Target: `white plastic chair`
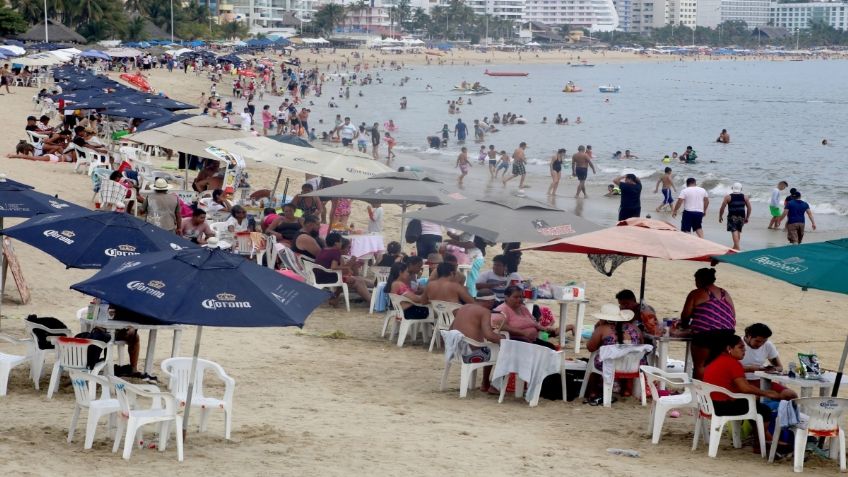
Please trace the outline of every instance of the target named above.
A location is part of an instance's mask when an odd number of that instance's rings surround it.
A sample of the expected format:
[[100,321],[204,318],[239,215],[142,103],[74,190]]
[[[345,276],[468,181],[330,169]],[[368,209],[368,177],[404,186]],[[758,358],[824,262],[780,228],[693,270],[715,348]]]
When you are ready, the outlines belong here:
[[[798,426],[795,430],[794,453],[794,472],[802,472],[808,436],[823,438],[831,438],[830,447],[831,451],[830,455],[832,459],[838,451],[840,471],[846,472],[846,452],[845,433],[839,423],[848,403],[848,399],[844,398],[822,397],[810,397],[808,398],[799,398],[792,401],[798,406],[798,411],[810,417],[806,427]],[[832,438],[838,438],[838,445],[834,442]]]
[[[693,398],[691,391],[691,380],[687,373],[675,373],[667,372],[651,366],[643,365],[640,369],[640,390],[644,390],[647,382],[652,401],[649,419],[649,430],[652,434],[652,444],[659,444],[662,429],[667,413],[673,409],[697,408],[698,404]],[[661,395],[656,382],[665,383],[667,388],[683,388],[682,393],[671,395]],[[642,391],[642,406],[646,405],[647,395]]]
[[[306,275],[306,279],[307,283],[318,289],[341,287],[344,297],[347,311],[350,312],[349,295],[347,284],[344,283],[341,271],[327,269],[311,261],[302,261]],[[315,273],[316,269],[329,274],[335,274],[337,278],[335,282],[329,283],[317,283],[317,279]]]
[[[108,430],[115,428],[115,414],[121,409],[118,400],[112,397],[110,392],[111,386],[108,380],[103,377],[71,369],[69,373],[75,394],[75,406],[66,442],[71,443],[78,423],[79,416],[83,408],[88,409],[84,449],[91,449],[99,420],[104,416],[109,416]],[[101,393],[99,399],[97,395],[97,385],[101,386]]]
[[[206,432],[208,415],[211,409],[220,409],[224,411],[225,425],[225,438],[230,440],[235,380],[229,376],[219,364],[205,359],[198,359],[194,382],[192,401],[192,407],[201,407],[200,432]],[[178,399],[180,407],[184,407],[186,402],[192,358],[176,357],[164,360],[161,364],[162,371],[169,379],[168,389]],[[211,370],[224,384],[224,393],[221,399],[205,396],[203,386],[205,370]]]
[[[0,396],[5,396],[7,392],[9,378],[12,369],[30,360],[31,358],[31,350],[29,355],[17,355],[0,352]],[[0,334],[0,341],[5,341],[12,344],[21,344],[30,345],[31,339],[19,339]]]
[[305,280],[307,279],[307,275],[301,260],[297,256],[294,251],[282,244],[278,254],[283,268],[293,271]]
[[[758,436],[762,457],[766,458],[766,449],[763,418],[757,413],[756,402],[756,396],[749,394],[733,393],[724,388],[692,379],[692,388],[699,407],[699,411],[696,418],[692,450],[696,451],[705,421],[709,420],[709,441],[708,456],[714,458],[717,454],[718,448],[725,424],[730,422],[732,426],[732,441],[735,448],[741,448],[741,421],[752,420],[756,422]],[[748,401],[748,412],[742,415],[728,416],[716,416],[711,393],[723,394],[734,399],[744,399]]]
[[[369,308],[369,314],[373,314],[375,308],[377,303],[378,295],[376,292],[380,285],[386,283],[390,271],[390,267],[373,267],[371,268],[375,281],[375,285],[373,289],[371,289],[372,293]],[[384,326],[383,337],[385,334],[385,328]]]
[[[468,363],[464,362],[460,353],[455,353],[451,361],[446,361],[444,370],[440,385],[440,391],[444,391],[447,385],[447,381],[451,366],[453,361],[460,364],[460,381],[459,398],[466,398],[468,390],[473,390],[476,386],[476,375],[478,369],[488,366],[492,366],[496,364],[499,348],[497,344],[486,342],[481,343],[464,336],[462,342],[478,348],[486,346],[491,350],[491,355],[488,361],[476,363]],[[449,331],[441,329],[440,334],[443,341]],[[445,348],[446,355],[451,351]],[[508,338],[508,334],[504,332],[503,334]]]
[[35,150],[35,155],[39,155],[43,154],[43,141],[49,137],[32,131],[26,131],[28,138],[28,142]]
[[410,331],[413,331],[413,341],[420,332],[422,336],[422,341],[426,343],[426,332],[425,328],[428,326],[432,327],[435,321],[434,316],[433,309],[427,305],[429,312],[428,317],[423,319],[406,319],[403,310],[402,303],[407,302],[419,306],[426,306],[416,304],[407,298],[397,294],[387,293],[390,300],[393,312],[392,316],[395,318],[395,323],[390,340],[394,338],[394,334],[397,329],[398,337],[397,346],[402,347]]
[[[47,394],[47,399],[52,399],[53,393],[58,389],[62,371],[65,370],[76,370],[98,374],[108,365],[112,364],[112,347],[108,344],[104,342],[90,339],[62,336],[49,338],[56,348],[57,358],[53,368]],[[103,349],[107,351],[106,359],[95,364],[89,372],[87,351],[89,346],[94,346]]]
[[110,170],[112,169],[111,159],[108,153],[101,153],[97,151],[91,149],[83,148],[86,149],[86,155],[89,160],[88,176],[91,176],[97,168],[106,168]]
[[[115,390],[120,409],[117,432],[112,452],[117,452],[123,437],[124,441],[123,459],[129,460],[133,446],[136,442],[136,434],[139,433],[138,444],[143,444],[140,427],[151,424],[159,424],[159,441],[157,447],[160,452],[165,451],[170,432],[170,422],[175,422],[178,460],[183,461],[182,417],[177,413],[177,405],[175,396],[171,393],[156,391],[156,386],[137,386],[110,375],[109,380]],[[148,398],[152,400],[150,408],[141,408],[136,401],[138,397]]]
[[226,222],[208,222],[210,227],[215,234],[215,236],[220,240],[224,240],[232,244],[234,240],[234,234],[229,231]]
[[[645,349],[645,345],[619,344],[621,345],[606,345],[631,349],[628,354],[618,359],[614,360],[614,379],[608,383],[603,381],[603,407],[611,407],[614,382],[620,379],[631,379],[635,381],[640,378],[639,369],[642,357],[650,351]],[[595,360],[598,350],[590,354],[583,381],[579,397],[583,398],[588,387],[590,375],[594,373],[603,377],[603,370],[595,367]],[[634,395],[641,395],[642,391],[634,385]]]
[[53,329],[30,321],[26,321],[25,326],[27,331],[31,338],[30,345],[30,353],[31,361],[30,376],[32,379],[36,390],[40,390],[40,380],[43,373],[44,364],[47,355],[55,353],[54,349],[48,348],[43,349],[39,347],[39,342],[35,330],[40,330],[52,335],[61,336],[72,336],[71,329]]
[[440,331],[445,330],[449,330],[454,318],[454,311],[460,308],[461,304],[435,300],[431,300],[430,305],[434,315],[434,329],[431,338],[429,352],[433,352],[434,346],[439,346],[439,342],[442,340]]

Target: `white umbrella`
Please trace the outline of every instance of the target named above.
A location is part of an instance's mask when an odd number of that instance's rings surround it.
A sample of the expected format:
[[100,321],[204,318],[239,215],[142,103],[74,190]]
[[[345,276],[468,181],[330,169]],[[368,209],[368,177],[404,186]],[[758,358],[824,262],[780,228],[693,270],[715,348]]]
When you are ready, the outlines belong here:
[[278,167],[339,180],[352,181],[366,179],[377,174],[394,171],[391,168],[371,158],[366,158],[318,149],[295,146],[283,143],[264,137],[250,137],[246,138],[210,141],[210,145],[255,161],[269,164]]
[[33,55],[22,58],[12,60],[13,63],[24,66],[50,66],[64,62],[56,56],[45,54],[39,54],[37,55]]
[[134,48],[111,48],[107,50],[106,49],[106,53],[113,58],[124,58],[137,57],[142,55],[141,51]]
[[68,52],[60,50],[54,50],[56,51],[51,51],[46,53],[56,57],[64,63],[72,60],[74,55]]
[[24,48],[14,45],[0,45],[0,48],[11,51],[12,52],[16,55],[23,55],[27,52]]

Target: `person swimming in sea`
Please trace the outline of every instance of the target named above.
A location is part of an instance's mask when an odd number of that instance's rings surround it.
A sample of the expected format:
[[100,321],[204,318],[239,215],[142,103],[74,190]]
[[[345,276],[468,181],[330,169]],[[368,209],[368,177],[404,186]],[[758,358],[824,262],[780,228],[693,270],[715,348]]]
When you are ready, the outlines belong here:
[[730,143],[730,138],[729,134],[726,129],[722,129],[722,130],[720,134],[716,140],[717,143],[722,143],[726,144]]

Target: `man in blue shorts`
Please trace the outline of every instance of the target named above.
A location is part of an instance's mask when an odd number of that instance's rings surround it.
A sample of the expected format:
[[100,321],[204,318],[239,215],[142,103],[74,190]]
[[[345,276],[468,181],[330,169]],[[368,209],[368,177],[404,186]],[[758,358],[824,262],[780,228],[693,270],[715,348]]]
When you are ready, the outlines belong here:
[[458,142],[464,142],[466,138],[467,134],[467,125],[461,121],[461,117],[457,122],[454,129],[454,133],[456,137]]
[[681,231],[688,233],[694,232],[703,239],[702,221],[709,204],[709,199],[707,191],[701,187],[697,185],[696,180],[690,177],[686,181],[686,188],[680,191],[677,201],[672,212],[672,217],[676,217],[679,209],[683,206],[683,214],[681,222]]

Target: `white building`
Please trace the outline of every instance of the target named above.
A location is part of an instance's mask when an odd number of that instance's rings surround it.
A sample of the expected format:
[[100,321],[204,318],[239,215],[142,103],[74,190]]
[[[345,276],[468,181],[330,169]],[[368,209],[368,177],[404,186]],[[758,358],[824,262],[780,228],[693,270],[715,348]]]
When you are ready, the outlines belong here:
[[252,33],[266,33],[271,30],[290,25],[292,18],[291,14],[305,22],[310,20],[321,4],[321,0],[228,0],[218,3],[219,13],[227,15],[235,20],[247,23]]
[[632,0],[630,11],[630,23],[627,30],[620,26],[620,30],[629,32],[644,33],[649,33],[654,29],[664,27],[668,22],[668,0]]
[[[495,17],[512,20],[518,22],[524,18],[525,0],[464,0],[463,3],[467,6],[473,9],[474,13],[478,15],[483,15],[488,14]],[[439,5],[446,7],[450,5],[450,0],[439,0]]]
[[791,31],[809,28],[811,22],[823,22],[838,30],[848,30],[848,2],[826,2],[804,3],[782,3],[772,2],[770,6],[770,13],[769,18],[772,26],[785,28]]
[[721,5],[721,21],[744,21],[750,29],[767,25],[769,21],[770,8],[771,0],[722,0]]
[[586,28],[592,31],[613,31],[619,26],[619,18],[615,5],[612,0],[525,0],[523,20],[551,25],[567,25]]

